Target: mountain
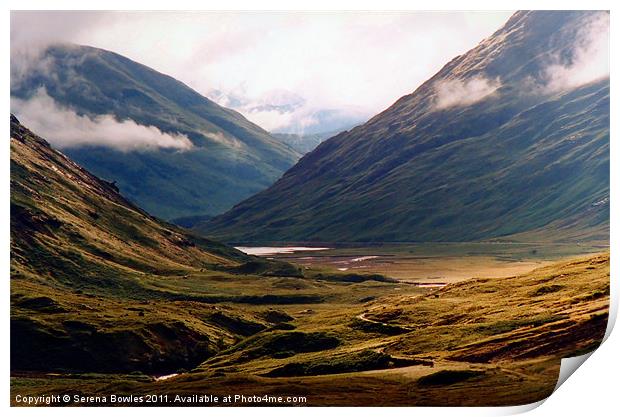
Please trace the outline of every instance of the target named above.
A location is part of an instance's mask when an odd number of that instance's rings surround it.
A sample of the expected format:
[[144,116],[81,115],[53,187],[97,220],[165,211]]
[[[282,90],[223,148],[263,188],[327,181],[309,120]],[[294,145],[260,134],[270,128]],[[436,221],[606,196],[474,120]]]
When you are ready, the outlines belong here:
[[[180,217],[221,213],[243,199],[269,186],[298,159],[299,154],[235,111],[220,106],[173,78],[112,52],[86,46],[59,45],[50,47],[26,65],[20,65],[17,59],[12,67],[11,91],[13,112],[37,132],[44,135],[73,159],[100,177],[116,182],[122,194],[151,213],[165,219]],[[97,134],[105,136],[86,141],[85,137]]]
[[53,148],[11,115],[11,370],[35,370],[96,371],[101,372],[124,371],[165,372],[193,366],[251,333],[266,328],[267,323],[257,315],[226,306],[214,307],[212,303],[260,303],[260,297],[243,297],[234,292],[228,294],[219,292],[208,282],[212,279],[256,282],[264,274],[283,276],[299,274],[297,270],[289,265],[256,259],[222,244],[188,234],[183,230],[154,218],[121,196],[114,185],[96,177]]
[[[280,133],[272,133],[273,137],[283,142],[302,154],[305,154],[313,150],[321,143],[325,140],[335,135],[341,131],[339,130],[336,131],[322,132],[310,134]],[[351,128],[354,126],[347,126],[340,130],[346,130]]]
[[540,11],[515,13],[502,28],[468,52],[453,59],[414,92],[397,100],[393,105],[364,124],[326,140],[292,167],[273,186],[242,202],[224,214],[194,226],[197,231],[223,240],[240,242],[291,241],[341,242],[352,241],[466,241],[500,238],[550,240],[609,240],[609,94],[608,49],[609,14],[605,12]]

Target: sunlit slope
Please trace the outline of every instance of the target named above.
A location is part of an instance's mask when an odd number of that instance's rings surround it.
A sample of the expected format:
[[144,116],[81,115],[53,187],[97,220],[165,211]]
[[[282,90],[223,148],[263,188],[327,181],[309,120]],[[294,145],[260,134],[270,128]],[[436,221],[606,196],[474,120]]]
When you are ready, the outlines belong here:
[[49,274],[61,274],[72,275],[72,270],[80,271],[74,277],[87,283],[89,275],[78,268],[87,264],[155,273],[187,267],[202,267],[212,264],[234,265],[247,258],[244,254],[226,246],[204,239],[192,237],[170,225],[157,220],[121,196],[113,185],[97,178],[54,149],[46,142],[22,126],[16,119],[11,118],[11,215],[13,260],[35,270],[37,259],[43,263],[52,261],[57,263],[58,269],[49,271],[49,265],[43,265]]
[[[155,372],[172,371],[193,366],[248,334],[265,328],[269,323],[256,315],[228,307],[215,307],[208,303],[235,302],[261,304],[261,298],[243,297],[234,292],[223,293],[204,283],[212,277],[251,282],[259,280],[262,273],[278,275],[298,274],[297,270],[285,264],[274,264],[257,260],[227,246],[194,236],[152,217],[122,197],[112,185],[95,177],[31,132],[11,115],[11,369],[16,370],[50,371],[54,370],[119,372],[137,370]],[[277,302],[277,291],[269,291]],[[239,274],[242,268],[246,273],[242,278]],[[298,299],[305,300],[298,292]]]
[[[603,77],[578,86],[555,87],[549,64],[560,55],[575,56],[581,30],[601,16],[588,12],[518,12],[498,31],[469,52],[455,58],[413,93],[401,98],[389,108],[363,125],[329,139],[303,158],[270,188],[239,204],[226,213],[194,226],[202,233],[230,241],[250,242],[269,241],[463,241],[506,237],[538,229],[537,240],[608,240],[609,233],[609,77]],[[489,89],[488,94],[476,99],[477,89]],[[459,88],[467,92],[458,97]]]
[[417,337],[405,337],[390,349],[403,353],[441,352],[440,356],[448,360],[482,363],[530,359],[545,356],[564,357],[575,356],[595,348],[602,340],[607,324],[610,290],[609,253],[597,256],[572,260],[536,270],[531,273],[510,278],[478,279],[453,284],[424,296],[393,298],[387,304],[378,303],[365,313],[365,318],[392,325],[405,326],[414,330]]

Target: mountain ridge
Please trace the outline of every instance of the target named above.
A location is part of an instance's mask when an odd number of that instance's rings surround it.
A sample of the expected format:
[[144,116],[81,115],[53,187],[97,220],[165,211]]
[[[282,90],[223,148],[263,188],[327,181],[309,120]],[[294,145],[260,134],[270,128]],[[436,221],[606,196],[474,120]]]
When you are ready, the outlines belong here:
[[[184,135],[191,141],[191,148],[176,152],[165,149],[125,151],[114,148],[112,138],[108,142],[100,140],[87,146],[81,144],[61,147],[69,156],[101,177],[116,181],[123,194],[150,212],[166,219],[177,217],[219,213],[244,198],[267,187],[298,159],[299,154],[235,111],[221,107],[176,79],[113,52],[91,47],[71,45],[51,46],[23,72],[14,69],[11,86],[12,106],[28,125],[41,128],[39,133],[62,138],[67,118],[56,114],[62,110],[95,121],[101,116],[110,115],[117,121],[131,120],[141,126],[154,127],[164,134]],[[20,107],[38,98],[38,93],[51,98],[61,109],[53,108],[34,114],[25,110],[20,114]],[[122,128],[113,132],[122,139]]]
[[[270,188],[237,205],[228,212],[195,226],[195,230],[207,235],[234,242],[291,241],[452,241],[481,240],[505,237],[540,228],[562,218],[573,216],[609,195],[609,76],[585,83],[580,87],[548,91],[547,70],[557,55],[573,53],[573,59],[567,59],[566,69],[578,61],[573,45],[582,43],[577,38],[587,25],[599,18],[598,13],[576,12],[516,12],[503,27],[470,51],[453,59],[425,83],[364,124],[328,139],[302,158]],[[608,235],[608,205],[602,205],[596,218],[602,222],[602,240]],[[442,106],[442,90],[447,88],[449,100],[462,93],[464,103]]]

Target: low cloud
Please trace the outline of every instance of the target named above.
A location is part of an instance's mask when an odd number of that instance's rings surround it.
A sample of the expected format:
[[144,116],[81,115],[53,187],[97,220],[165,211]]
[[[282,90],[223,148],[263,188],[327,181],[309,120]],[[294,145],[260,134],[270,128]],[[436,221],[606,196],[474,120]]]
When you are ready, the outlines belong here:
[[552,57],[551,62],[543,71],[543,76],[546,92],[553,92],[571,89],[609,76],[609,12],[600,12],[590,19],[577,34],[574,48],[564,59],[558,54]]
[[236,148],[238,149],[244,147],[243,143],[236,138],[232,136],[228,136],[220,132],[213,132],[201,131],[202,135],[210,139],[215,142],[223,144],[232,148]]
[[25,100],[11,97],[11,111],[29,128],[47,140],[54,146],[60,149],[88,146],[103,146],[126,152],[144,150],[153,150],[163,148],[181,150],[189,150],[193,145],[186,135],[173,135],[162,132],[154,126],[146,126],[140,125],[131,120],[118,121],[111,115],[103,115],[92,118],[79,115],[69,109],[59,106],[44,90],[40,90],[31,99]]
[[300,112],[305,110],[306,101],[298,95],[288,91],[280,89],[273,90],[259,95],[258,97],[251,97],[244,82],[233,89],[225,91],[213,89],[208,92],[207,96],[218,104],[225,107],[234,109],[254,123],[269,131],[275,131],[284,128],[293,123]]
[[329,132],[343,129],[347,129],[368,119],[371,113],[354,106],[343,106],[337,109],[319,107],[298,94],[284,89],[274,89],[254,97],[249,94],[245,85],[241,84],[235,88],[227,91],[212,89],[207,94],[210,99],[225,107],[231,108],[241,113],[244,117],[268,131],[278,133],[292,133],[301,135],[308,134]]
[[290,125],[294,123],[296,114],[293,112],[281,112],[277,110],[256,110],[236,109],[244,115],[249,120],[270,132],[277,132],[283,130],[287,130]]
[[435,109],[444,109],[449,107],[464,106],[472,104],[479,101],[495,92],[501,85],[499,78],[489,79],[482,76],[478,76],[465,80],[453,80],[443,81],[434,86],[436,95],[435,104]]

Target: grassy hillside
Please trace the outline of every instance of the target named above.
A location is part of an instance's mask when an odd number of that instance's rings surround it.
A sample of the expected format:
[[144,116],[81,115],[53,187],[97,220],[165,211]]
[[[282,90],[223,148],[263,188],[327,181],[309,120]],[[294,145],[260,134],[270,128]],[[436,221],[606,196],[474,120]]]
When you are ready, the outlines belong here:
[[[280,241],[353,242],[400,241],[411,242],[480,240],[503,237],[525,240],[524,232],[539,231],[529,236],[541,240],[607,240],[609,235],[609,79],[601,79],[579,87],[551,91],[546,88],[545,70],[555,55],[574,55],[579,31],[598,15],[588,12],[518,12],[498,31],[469,52],[455,58],[414,92],[401,98],[389,108],[363,125],[329,139],[305,156],[270,188],[240,203],[226,213],[196,225],[194,230],[226,241],[245,242]],[[439,106],[441,86],[451,83],[462,85],[482,78],[497,84],[497,89],[473,103]]]
[[[248,330],[242,330],[245,322],[250,329],[264,328],[264,319],[229,308],[218,309],[207,303],[237,302],[261,305],[265,301],[259,297],[247,297],[236,291],[215,291],[208,283],[209,279],[239,279],[249,283],[265,275],[281,276],[298,275],[300,271],[287,264],[260,260],[218,243],[192,235],[152,217],[122,197],[113,185],[92,175],[24,127],[11,115],[11,366],[13,370],[166,371],[194,365],[233,342]],[[273,290],[270,300],[274,302],[290,302],[286,295]],[[313,302],[319,296],[297,293],[293,299]],[[238,321],[241,329],[227,326],[225,320]],[[218,321],[212,319],[214,314],[221,316]],[[187,285],[196,281],[201,285]]]
[[[259,396],[306,396],[306,405],[370,405],[374,406],[421,405],[433,406],[518,405],[538,401],[550,395],[556,383],[561,357],[580,355],[600,345],[606,327],[609,302],[609,253],[557,263],[524,275],[502,278],[473,279],[431,290],[412,287],[387,283],[348,284],[345,293],[339,285],[330,289],[336,297],[329,302],[310,306],[293,305],[279,306],[279,313],[270,313],[270,320],[280,324],[249,336],[213,356],[189,372],[161,382],[144,377],[112,375],[17,376],[12,379],[12,392],[33,395],[43,392],[110,393],[168,393],[171,403],[177,394],[183,396],[205,391],[221,398],[233,392]],[[379,297],[371,300],[358,299],[365,287]]]
[[[195,146],[187,151],[156,150],[123,152],[104,146],[71,147],[63,150],[73,159],[100,177],[116,181],[122,194],[153,214],[166,219],[178,217],[220,213],[241,200],[267,187],[297,160],[299,154],[235,111],[221,107],[175,79],[112,52],[84,46],[61,45],[50,47],[22,74],[15,74],[12,79],[11,96],[25,100],[30,99],[42,89],[60,105],[87,116],[112,115],[119,121],[130,119],[141,125],[153,126],[166,133],[186,135]],[[24,119],[36,118],[37,114],[23,114]]]

